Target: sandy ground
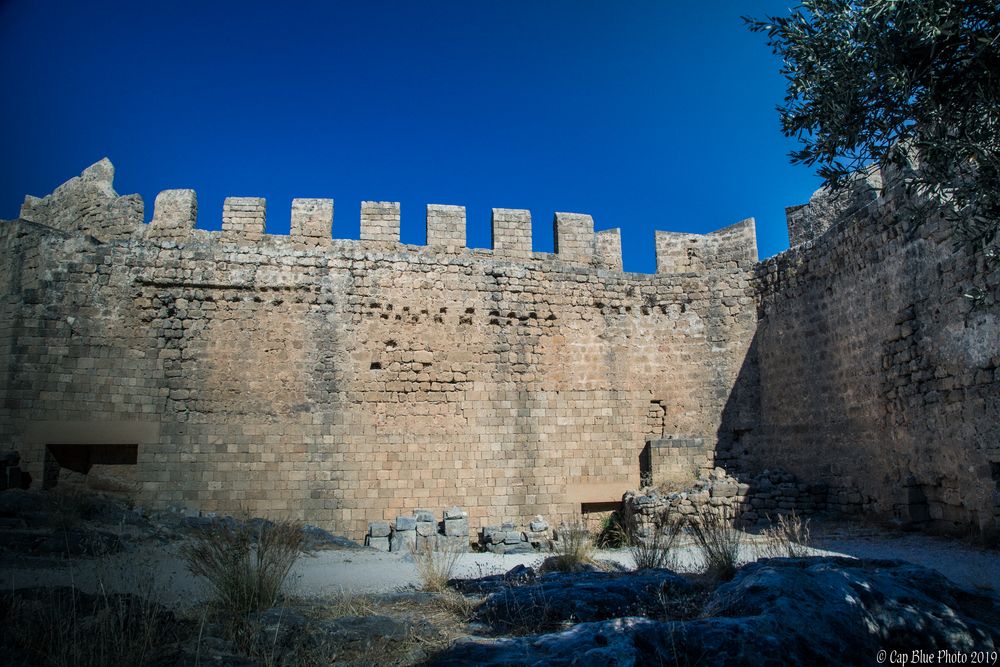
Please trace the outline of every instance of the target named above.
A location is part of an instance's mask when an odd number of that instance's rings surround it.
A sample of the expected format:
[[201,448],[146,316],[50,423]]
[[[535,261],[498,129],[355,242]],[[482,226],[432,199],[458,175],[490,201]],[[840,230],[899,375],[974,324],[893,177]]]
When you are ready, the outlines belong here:
[[[124,553],[101,558],[69,561],[6,560],[0,568],[0,584],[5,590],[42,585],[76,585],[84,590],[116,592],[153,590],[162,603],[179,608],[196,604],[211,595],[204,582],[188,573],[180,556],[178,542],[164,545],[144,544]],[[814,552],[818,555],[844,555],[862,558],[903,559],[938,570],[957,583],[974,588],[1000,588],[1000,552],[978,549],[964,542],[913,534],[897,534],[833,526],[814,532]],[[294,567],[287,591],[291,594],[306,597],[382,593],[417,587],[420,581],[412,556],[359,550],[321,551],[304,556]],[[519,564],[537,566],[544,558],[540,555],[497,555],[489,553],[468,553],[460,556],[454,571],[455,578],[471,578],[504,573]],[[681,545],[675,549],[673,570],[692,572],[701,568],[700,559],[693,547]],[[598,558],[630,567],[633,562],[627,550],[598,551]],[[751,545],[744,556],[747,561],[756,558],[756,551]]]

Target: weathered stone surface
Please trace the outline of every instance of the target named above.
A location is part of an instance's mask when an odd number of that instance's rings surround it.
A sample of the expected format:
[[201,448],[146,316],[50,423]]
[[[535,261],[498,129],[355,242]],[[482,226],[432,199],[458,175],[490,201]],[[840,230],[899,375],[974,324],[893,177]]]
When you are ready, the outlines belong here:
[[461,518],[463,519],[449,519],[445,520],[444,525],[445,535],[450,537],[453,536],[469,536],[469,527],[467,519]]
[[[955,586],[934,571],[897,561],[860,561],[843,558],[814,558],[806,559],[774,559],[745,567],[733,581],[716,590],[705,609],[706,617],[688,621],[659,622],[642,618],[625,618],[578,624],[564,632],[500,640],[465,639],[435,658],[430,665],[696,664],[709,655],[739,665],[851,665],[875,662],[880,650],[910,654],[914,651],[965,653],[976,650],[995,650],[1000,641],[1000,599],[992,595],[974,593]],[[502,618],[503,611],[496,603],[488,608]],[[518,602],[536,609],[529,599]]]
[[547,521],[540,515],[536,515],[530,523],[530,530],[534,532],[541,532],[549,530],[549,525]]
[[369,523],[369,529],[368,534],[374,537],[388,537],[391,533],[391,528],[389,523],[385,521],[377,521]]
[[303,547],[306,549],[321,549],[325,548],[348,549],[357,549],[362,547],[362,545],[352,540],[346,538],[342,536],[334,535],[329,532],[318,527],[307,524],[302,527],[303,537]]
[[396,530],[393,534],[390,540],[390,550],[393,552],[401,552],[406,553],[412,551],[416,546],[416,534],[415,530],[402,531]]
[[443,511],[445,512],[443,514],[445,520],[456,519],[463,519],[468,517],[467,513],[459,507],[451,507]]
[[691,586],[685,579],[667,570],[647,570],[623,575],[601,572],[562,573],[556,572],[545,574],[529,583],[504,589],[490,595],[477,611],[477,619],[501,631],[524,627],[541,628],[554,627],[565,621],[582,622],[657,612],[662,609],[661,595],[672,596],[682,595],[691,591]]
[[395,531],[408,531],[415,530],[417,521],[414,517],[400,516],[395,519]]
[[374,549],[387,552],[390,551],[390,537],[383,537],[369,536],[366,540],[366,545]]

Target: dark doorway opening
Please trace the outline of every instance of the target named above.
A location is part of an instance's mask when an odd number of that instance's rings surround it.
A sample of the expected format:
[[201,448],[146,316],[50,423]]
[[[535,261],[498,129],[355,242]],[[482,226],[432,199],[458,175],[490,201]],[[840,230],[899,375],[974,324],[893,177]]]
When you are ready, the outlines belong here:
[[118,444],[114,445],[100,444],[87,445],[73,444],[48,444],[46,448],[43,488],[52,488],[58,483],[61,469],[65,469],[85,476],[90,474],[96,467],[102,470],[115,470],[119,466],[133,466],[137,464],[138,452],[138,444]]

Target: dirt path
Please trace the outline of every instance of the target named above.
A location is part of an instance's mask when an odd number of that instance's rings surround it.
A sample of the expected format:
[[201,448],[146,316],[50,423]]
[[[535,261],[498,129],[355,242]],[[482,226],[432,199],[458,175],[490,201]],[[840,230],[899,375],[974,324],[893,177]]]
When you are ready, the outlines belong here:
[[[163,544],[147,543],[113,556],[62,562],[7,558],[0,566],[0,584],[5,590],[43,585],[76,585],[88,592],[103,590],[115,592],[155,590],[164,604],[179,607],[193,605],[207,598],[210,593],[203,580],[189,575],[180,556],[178,543]],[[1000,552],[977,549],[963,542],[915,534],[903,534],[824,527],[814,531],[813,545],[818,555],[844,555],[862,558],[901,559],[936,569],[960,585],[982,589],[1000,586]],[[419,572],[411,556],[359,549],[320,551],[304,556],[294,567],[288,589],[289,593],[306,597],[381,593],[420,586]],[[537,567],[544,558],[540,555],[498,555],[487,553],[467,553],[459,558],[454,571],[454,577],[470,578],[503,573],[520,564]],[[674,568],[679,571],[697,571],[701,562],[694,547],[682,545],[676,548]],[[632,565],[628,550],[600,551],[597,558],[613,561],[625,567]],[[753,559],[757,553],[751,548],[746,551],[745,559]]]

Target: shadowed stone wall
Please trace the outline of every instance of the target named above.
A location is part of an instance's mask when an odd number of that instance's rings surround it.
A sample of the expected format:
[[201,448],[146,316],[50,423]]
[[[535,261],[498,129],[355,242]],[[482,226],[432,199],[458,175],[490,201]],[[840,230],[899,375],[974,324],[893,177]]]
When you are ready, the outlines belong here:
[[953,224],[942,219],[938,207],[906,198],[898,185],[880,193],[881,175],[869,174],[838,200],[821,191],[808,206],[791,209],[789,235],[802,244],[759,264],[756,277],[760,288],[759,323],[753,347],[759,362],[760,427],[740,461],[745,468],[760,469],[780,465],[805,480],[829,483],[828,507],[940,530],[997,529],[1000,525],[1000,310],[997,300],[1000,266],[954,242]]

